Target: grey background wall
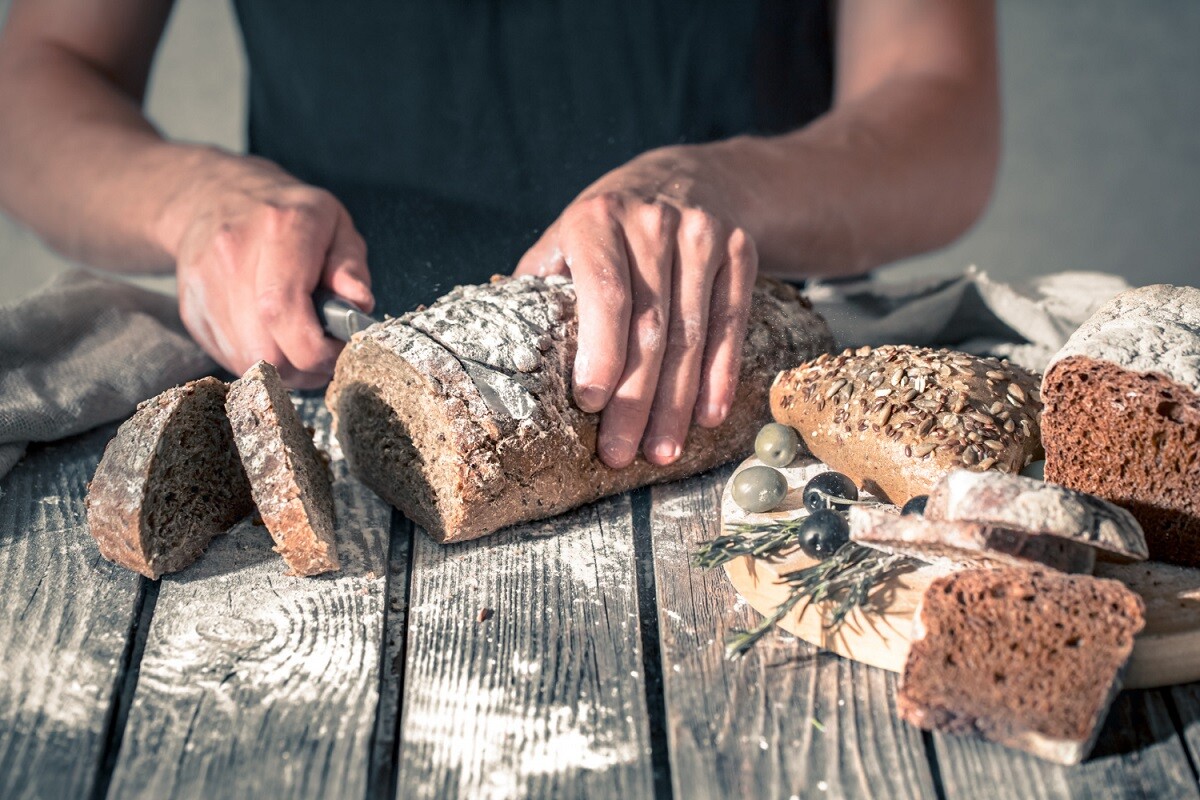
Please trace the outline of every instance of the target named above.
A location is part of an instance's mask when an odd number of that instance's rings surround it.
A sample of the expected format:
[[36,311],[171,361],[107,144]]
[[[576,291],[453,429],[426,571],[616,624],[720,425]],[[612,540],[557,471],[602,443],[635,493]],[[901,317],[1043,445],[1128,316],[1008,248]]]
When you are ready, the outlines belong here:
[[[1065,269],[1092,269],[1123,274],[1133,283],[1165,282],[1200,284],[1200,3],[1190,0],[999,0],[1003,80],[1005,157],[992,207],[974,230],[950,248],[885,269],[886,279],[957,271],[972,262],[1005,279]],[[241,149],[244,142],[244,59],[229,5],[221,0],[178,0],[155,70],[148,103],[150,114],[169,135]],[[64,264],[8,219],[0,218],[0,305],[29,293]],[[0,12],[6,12],[11,0],[0,0]]]

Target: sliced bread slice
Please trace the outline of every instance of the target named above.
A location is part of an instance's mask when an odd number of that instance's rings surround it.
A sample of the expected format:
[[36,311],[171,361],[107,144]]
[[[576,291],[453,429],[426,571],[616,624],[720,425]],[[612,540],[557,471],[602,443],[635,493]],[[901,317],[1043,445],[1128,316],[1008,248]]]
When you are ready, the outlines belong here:
[[1107,560],[1128,561],[1146,560],[1148,553],[1146,540],[1141,526],[1130,512],[1092,495],[1032,478],[995,472],[977,472],[957,470],[942,478],[930,494],[924,516],[931,520],[980,522],[1030,534],[1047,534],[1086,544],[1099,550]]
[[254,500],[265,524],[276,544],[275,549],[289,566],[291,575],[310,576],[340,569],[334,533],[334,507],[329,472],[304,426],[275,367],[260,360],[230,386],[225,404],[235,443],[248,477]]
[[135,414],[121,426],[106,448],[89,487],[86,503],[89,528],[104,557],[152,579],[185,568],[196,560],[214,537],[224,532],[253,509],[250,488],[233,443],[233,435],[225,412],[226,384],[210,376],[172,389],[140,405]]
[[1117,581],[1020,568],[966,570],[933,580],[914,617],[912,641],[896,701],[901,718],[922,728],[959,734],[976,733],[984,738],[1061,764],[1076,764],[1090,752],[1108,708],[1121,686],[1121,677],[1133,647],[1134,636],[1144,627],[1142,598]]
[[1018,566],[1033,567],[1044,565],[1067,573],[1091,573],[1097,552],[1088,545],[1059,536],[1027,533],[983,522],[930,520],[919,515],[898,515],[876,507],[854,506],[850,510],[850,537],[852,541],[883,551],[905,555],[930,563],[952,566]]

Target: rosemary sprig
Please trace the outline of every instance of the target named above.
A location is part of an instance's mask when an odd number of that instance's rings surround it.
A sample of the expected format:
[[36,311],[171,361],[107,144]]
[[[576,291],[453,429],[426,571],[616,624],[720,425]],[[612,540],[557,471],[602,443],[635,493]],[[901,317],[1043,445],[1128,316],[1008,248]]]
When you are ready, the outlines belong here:
[[775,625],[803,601],[805,610],[810,604],[825,601],[836,601],[823,625],[826,630],[835,631],[846,619],[853,610],[866,604],[872,589],[890,577],[907,570],[913,565],[912,560],[904,556],[886,553],[850,542],[844,545],[830,557],[810,567],[781,575],[781,582],[789,586],[789,595],[771,615],[750,630],[736,630],[726,643],[726,656],[732,659],[740,658]]
[[759,524],[749,523],[738,523],[727,526],[724,534],[701,544],[692,559],[695,566],[705,569],[715,568],[744,555],[748,555],[761,558],[776,554],[797,542],[796,537],[805,518],[801,518]]

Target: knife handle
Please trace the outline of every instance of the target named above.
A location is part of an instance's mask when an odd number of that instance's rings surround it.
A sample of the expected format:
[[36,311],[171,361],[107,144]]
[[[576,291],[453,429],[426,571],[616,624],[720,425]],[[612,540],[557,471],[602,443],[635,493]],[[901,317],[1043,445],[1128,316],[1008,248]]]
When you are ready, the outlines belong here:
[[323,287],[314,292],[313,299],[316,315],[323,329],[328,335],[348,343],[353,334],[366,328],[377,321],[354,306]]

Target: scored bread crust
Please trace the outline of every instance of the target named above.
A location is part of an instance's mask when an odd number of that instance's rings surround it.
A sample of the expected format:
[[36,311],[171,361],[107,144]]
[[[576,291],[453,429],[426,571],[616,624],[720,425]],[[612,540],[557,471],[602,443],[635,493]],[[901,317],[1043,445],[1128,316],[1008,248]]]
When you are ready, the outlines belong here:
[[254,500],[265,525],[276,543],[275,548],[288,566],[290,575],[311,576],[340,569],[334,532],[334,506],[329,472],[304,426],[275,367],[264,361],[259,361],[229,387],[225,405],[237,448],[248,477]]
[[936,521],[917,515],[899,515],[877,508],[852,505],[849,516],[850,536],[852,541],[883,551],[912,557],[926,562],[955,568],[966,566],[1045,566],[1067,573],[1092,573],[1097,551],[1085,544],[1062,537],[1015,530],[975,521]]
[[1145,560],[1148,554],[1143,529],[1128,511],[1091,495],[1029,477],[991,472],[983,473],[955,470],[944,477],[930,494],[924,517],[929,520],[980,522],[1032,534],[1051,535],[1089,546],[1103,552],[1110,560],[1125,561]]
[[847,350],[836,356],[824,356],[779,375],[770,389],[771,409],[775,420],[795,428],[813,455],[873,494],[900,506],[915,496],[927,494],[943,475],[956,468],[1018,472],[1040,454],[1038,377],[1009,362],[957,352],[902,345]]
[[1073,334],[1048,367],[1043,383],[1047,406],[1045,414],[1046,479],[1095,495],[1128,509],[1144,528],[1151,559],[1189,566],[1200,566],[1200,446],[1200,288],[1154,285],[1124,292],[1114,297]]
[[86,502],[88,526],[104,557],[152,579],[187,567],[203,553],[210,541],[253,510],[249,486],[233,445],[232,432],[224,411],[226,384],[210,376],[168,390],[141,405],[107,445],[89,487]]
[[899,717],[918,727],[958,734],[976,733],[984,738],[1062,764],[1078,764],[1090,751],[1113,699],[1118,692],[1136,635],[1144,627],[1144,605],[1140,597],[1117,581],[1017,567],[965,570],[933,580],[915,612],[910,648],[896,698]]
[[566,278],[495,278],[489,285],[458,287],[430,307],[379,323],[358,336],[343,350],[326,397],[350,471],[440,541],[470,540],[516,523],[548,517],[610,494],[694,474],[750,452],[758,427],[769,419],[766,387],[777,372],[832,348],[828,327],[794,287],[761,277],[753,295],[737,391],[726,421],[712,430],[692,426],[679,460],[659,468],[638,456],[631,466],[616,471],[601,463],[595,451],[599,415],[582,412],[573,402],[571,384],[576,350],[577,327],[574,287]]

